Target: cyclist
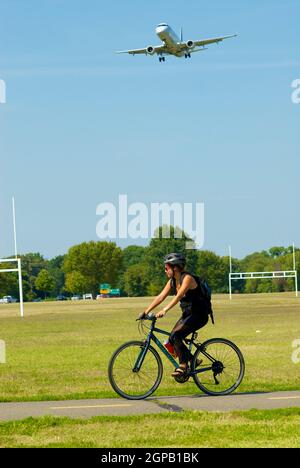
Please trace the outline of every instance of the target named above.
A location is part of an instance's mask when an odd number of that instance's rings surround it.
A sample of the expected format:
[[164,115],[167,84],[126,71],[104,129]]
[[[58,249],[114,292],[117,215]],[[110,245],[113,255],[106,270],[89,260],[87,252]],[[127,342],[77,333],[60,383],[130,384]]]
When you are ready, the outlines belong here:
[[205,326],[208,321],[210,306],[201,294],[200,288],[194,276],[185,271],[186,260],[184,255],[180,253],[170,253],[164,258],[165,272],[169,280],[162,291],[141,315],[143,316],[148,314],[165,300],[167,296],[172,292],[175,296],[170,303],[156,314],[156,318],[161,318],[172,308],[179,302],[182,310],[182,316],[175,325],[170,336],[170,342],[174,347],[179,359],[179,367],[171,374],[174,378],[185,374],[187,370],[188,364],[192,357],[189,351],[183,342],[188,335]]

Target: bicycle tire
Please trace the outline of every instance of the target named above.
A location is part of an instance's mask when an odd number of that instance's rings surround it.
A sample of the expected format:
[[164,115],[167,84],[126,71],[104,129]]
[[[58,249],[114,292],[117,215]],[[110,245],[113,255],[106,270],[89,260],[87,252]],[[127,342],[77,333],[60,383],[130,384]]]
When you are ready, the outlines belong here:
[[[145,342],[139,341],[131,341],[124,344],[115,351],[109,363],[108,372],[109,382],[116,393],[122,397],[131,400],[139,400],[144,399],[152,395],[161,383],[163,372],[163,365],[160,357],[157,351],[150,345],[141,368],[139,372],[133,372],[133,367],[137,360],[142,348],[145,347]],[[138,391],[141,386],[143,376],[145,382],[151,371],[153,374],[153,383],[151,377],[149,380],[149,388],[142,391]],[[122,364],[123,370],[120,371],[120,366],[117,362],[123,352],[122,359],[130,358],[130,362]],[[129,379],[129,383],[125,384],[125,379]],[[127,351],[127,356],[125,355],[125,351]]]
[[[203,351],[211,355],[215,360],[215,377],[213,370],[204,372],[203,373],[193,374],[194,381],[200,390],[209,395],[216,396],[228,395],[235,391],[241,383],[243,379],[245,371],[245,364],[243,356],[238,347],[232,342],[226,339],[220,338],[215,338],[205,341],[194,355],[192,363],[192,372],[198,370],[207,366],[209,362],[209,358],[206,357]],[[227,363],[222,362],[217,354],[214,355],[214,345],[225,345],[222,347],[226,350],[228,357],[232,351],[232,356],[231,360],[235,359],[237,367],[235,373],[230,380],[232,381],[227,384],[225,383],[226,375],[229,376],[230,367],[234,368],[226,356]],[[197,366],[197,361],[203,360],[201,364]],[[223,377],[223,382],[221,382],[221,377]],[[220,384],[219,391],[217,389]]]

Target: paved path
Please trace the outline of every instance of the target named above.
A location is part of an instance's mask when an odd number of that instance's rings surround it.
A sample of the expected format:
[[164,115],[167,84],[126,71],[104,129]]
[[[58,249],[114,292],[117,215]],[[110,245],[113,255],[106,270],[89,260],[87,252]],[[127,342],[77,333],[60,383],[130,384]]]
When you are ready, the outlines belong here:
[[290,392],[262,393],[235,394],[223,397],[212,397],[204,395],[165,397],[150,398],[146,400],[138,401],[132,401],[121,399],[84,400],[64,401],[31,402],[11,403],[0,403],[0,421],[18,420],[29,417],[38,417],[47,415],[60,416],[67,416],[73,418],[89,418],[95,416],[108,415],[117,416],[151,414],[161,413],[169,411],[178,412],[186,410],[223,411],[258,409],[267,409],[293,407],[300,407],[300,391],[294,391]]

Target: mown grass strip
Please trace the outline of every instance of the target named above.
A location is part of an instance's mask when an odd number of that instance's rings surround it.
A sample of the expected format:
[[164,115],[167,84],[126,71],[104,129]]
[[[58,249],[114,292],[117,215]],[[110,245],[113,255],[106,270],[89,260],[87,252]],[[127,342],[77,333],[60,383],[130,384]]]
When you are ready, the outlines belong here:
[[300,408],[291,408],[263,411],[255,410],[224,413],[213,413],[194,411],[187,411],[179,413],[165,413],[153,415],[122,417],[95,417],[87,420],[51,417],[35,418],[30,418],[20,421],[0,423],[0,447],[80,447],[123,448],[137,447],[145,448],[182,447],[221,447],[300,447]]

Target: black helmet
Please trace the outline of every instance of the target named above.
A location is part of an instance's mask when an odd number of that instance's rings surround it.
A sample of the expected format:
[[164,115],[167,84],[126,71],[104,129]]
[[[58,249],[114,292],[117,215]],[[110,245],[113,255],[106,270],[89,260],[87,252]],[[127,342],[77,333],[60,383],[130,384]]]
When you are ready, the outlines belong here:
[[181,267],[185,266],[186,262],[186,259],[184,255],[180,253],[169,253],[164,259],[164,264],[169,264],[173,266],[181,266]]

